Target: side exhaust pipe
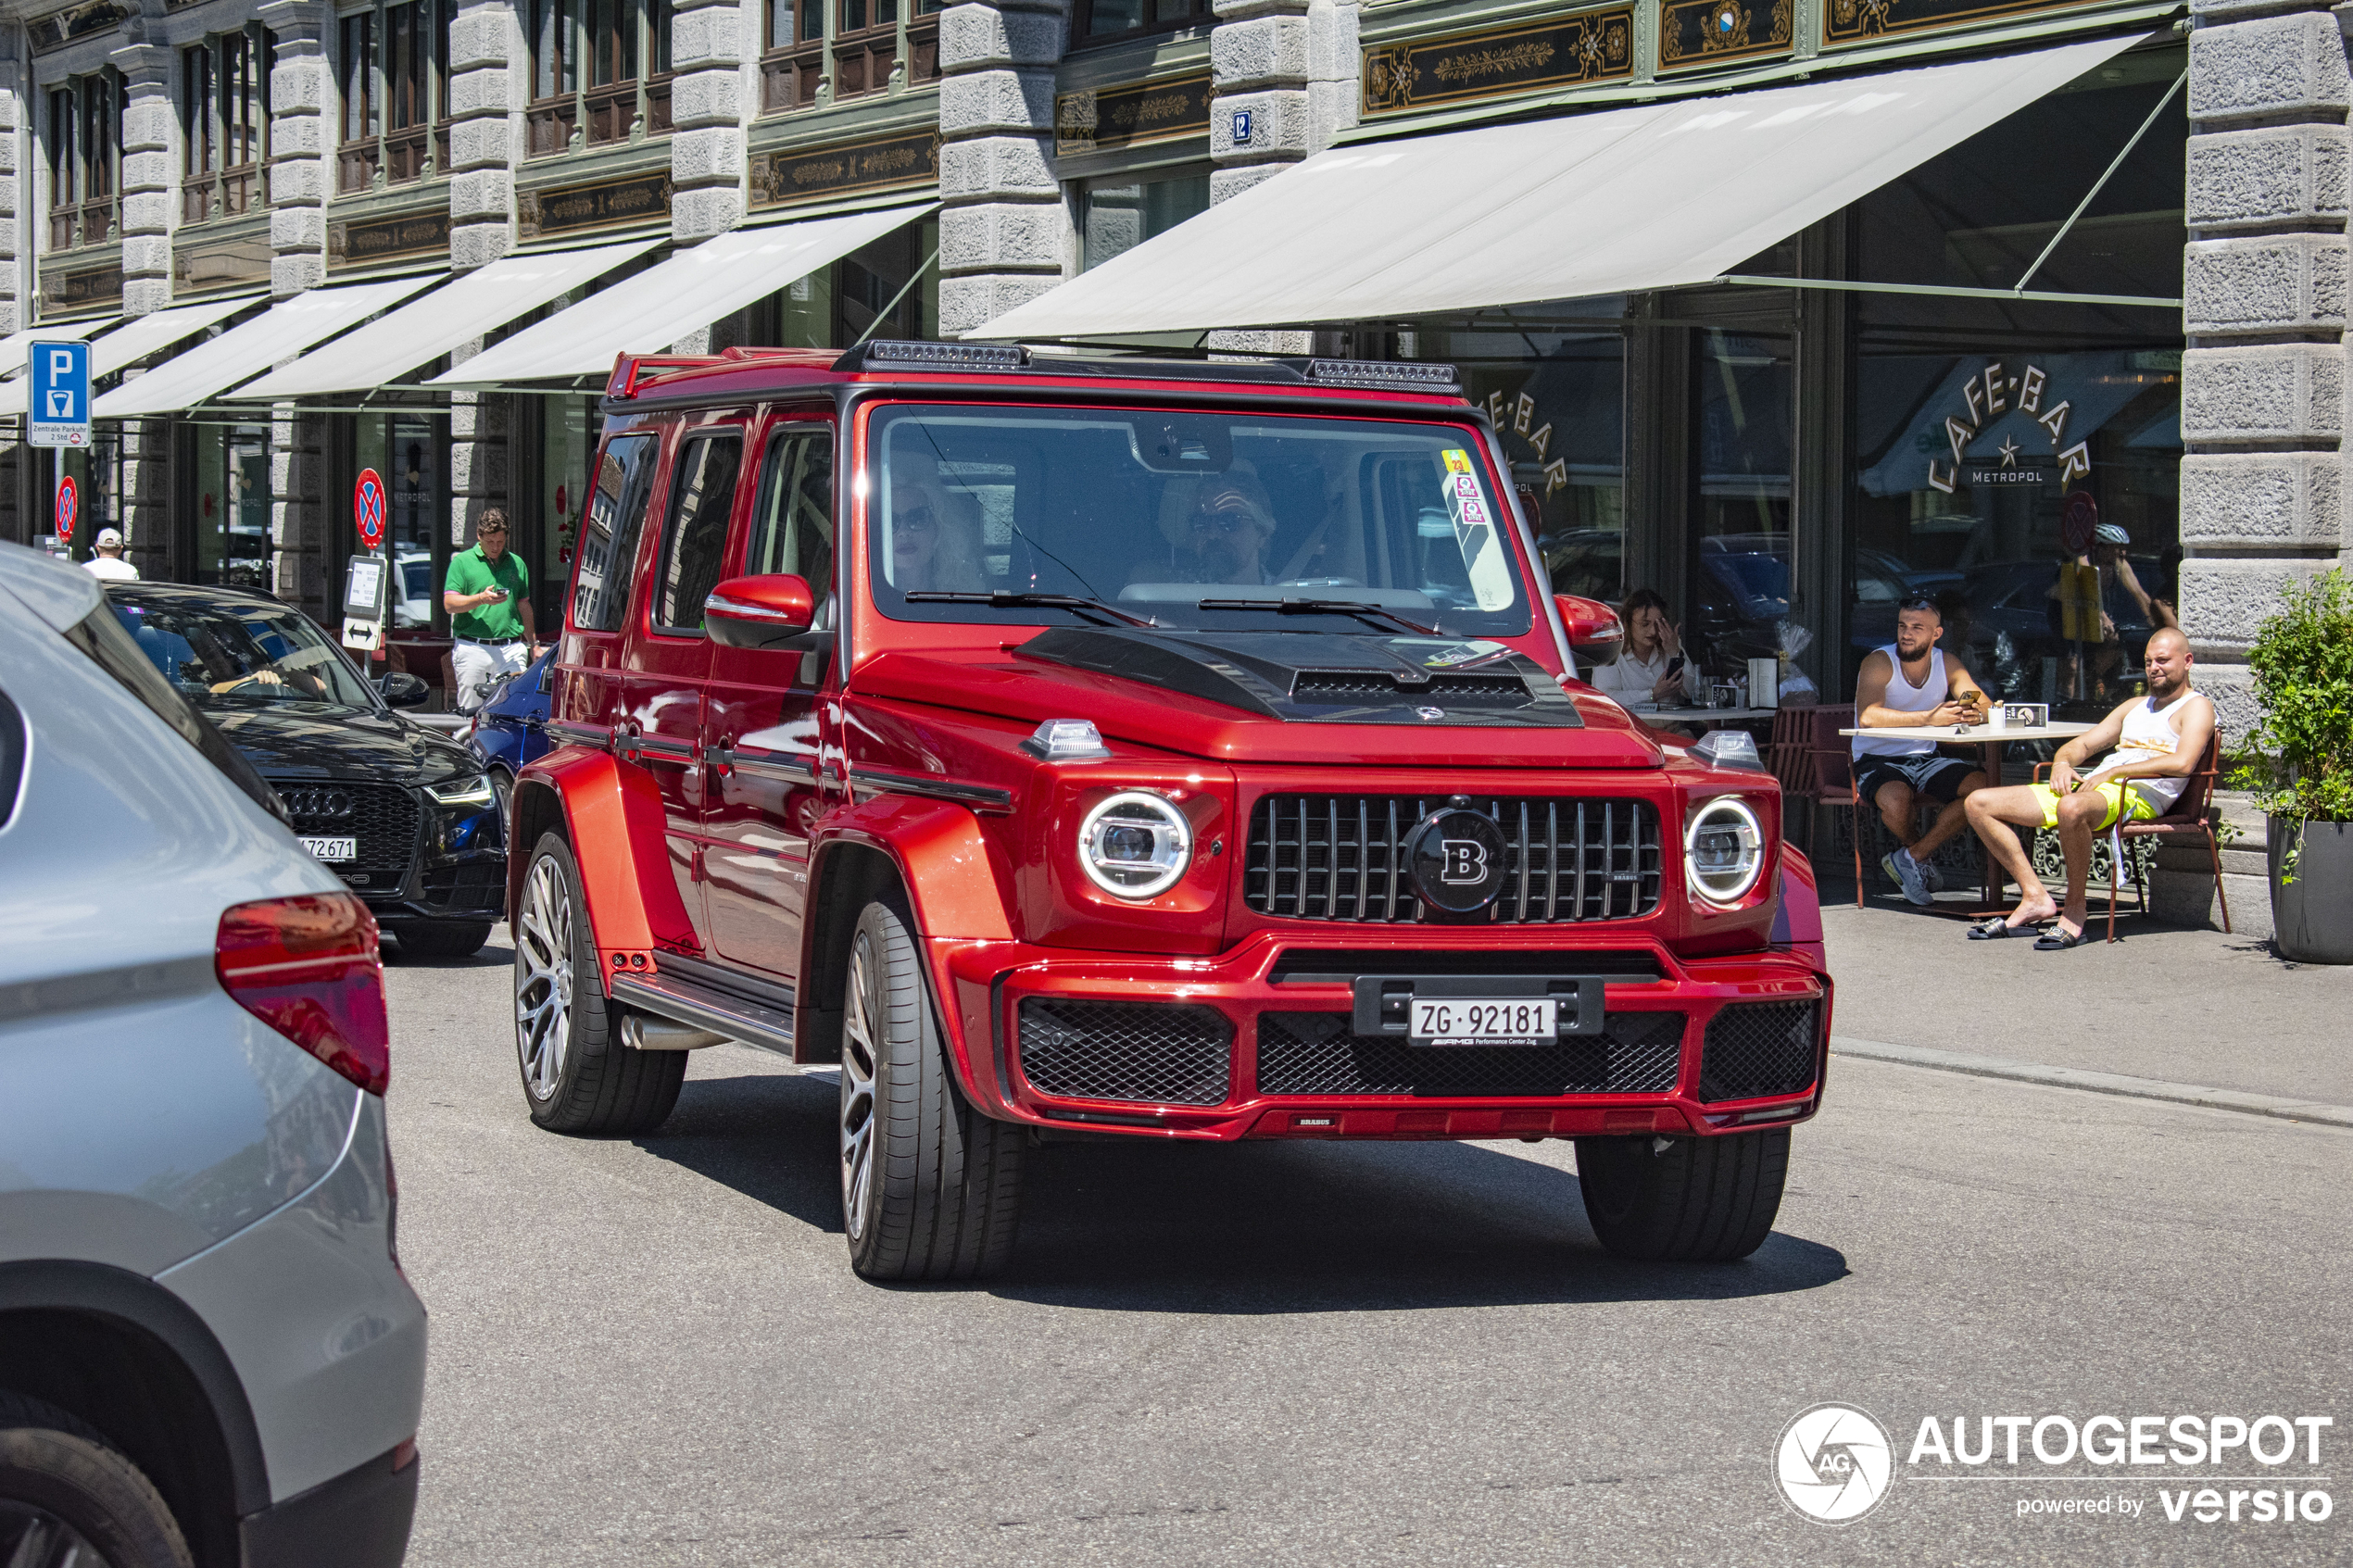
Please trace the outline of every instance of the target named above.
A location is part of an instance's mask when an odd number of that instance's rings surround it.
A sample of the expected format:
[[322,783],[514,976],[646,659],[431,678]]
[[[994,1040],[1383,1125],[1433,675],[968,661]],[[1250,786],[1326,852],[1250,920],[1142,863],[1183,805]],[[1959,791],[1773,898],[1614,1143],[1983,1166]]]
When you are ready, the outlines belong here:
[[623,1041],[628,1048],[638,1050],[692,1050],[725,1043],[728,1036],[664,1020],[632,1013],[625,1017],[622,1025]]

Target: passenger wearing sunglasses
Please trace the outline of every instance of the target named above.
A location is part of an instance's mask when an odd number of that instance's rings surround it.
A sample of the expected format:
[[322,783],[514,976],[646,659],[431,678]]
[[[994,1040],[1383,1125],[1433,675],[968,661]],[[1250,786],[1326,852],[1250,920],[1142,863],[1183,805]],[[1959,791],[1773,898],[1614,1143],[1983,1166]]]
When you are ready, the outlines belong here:
[[1263,489],[1244,475],[1224,475],[1204,482],[1188,524],[1190,550],[1199,571],[1194,581],[1215,583],[1261,583],[1267,580],[1262,554],[1272,531],[1271,511]]
[[901,591],[979,591],[986,585],[972,529],[961,522],[946,498],[928,486],[902,482],[894,486],[891,517],[891,583]]

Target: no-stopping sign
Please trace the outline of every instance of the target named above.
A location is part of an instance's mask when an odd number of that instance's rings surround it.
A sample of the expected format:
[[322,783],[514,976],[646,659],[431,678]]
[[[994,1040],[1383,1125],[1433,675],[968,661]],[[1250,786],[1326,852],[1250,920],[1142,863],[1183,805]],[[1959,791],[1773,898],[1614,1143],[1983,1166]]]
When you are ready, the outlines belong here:
[[78,515],[78,491],[75,480],[70,476],[63,476],[58,483],[55,506],[57,533],[61,541],[70,543]]
[[353,501],[355,521],[361,543],[370,552],[378,549],[384,538],[385,515],[385,495],[383,481],[373,469],[362,470],[356,482]]

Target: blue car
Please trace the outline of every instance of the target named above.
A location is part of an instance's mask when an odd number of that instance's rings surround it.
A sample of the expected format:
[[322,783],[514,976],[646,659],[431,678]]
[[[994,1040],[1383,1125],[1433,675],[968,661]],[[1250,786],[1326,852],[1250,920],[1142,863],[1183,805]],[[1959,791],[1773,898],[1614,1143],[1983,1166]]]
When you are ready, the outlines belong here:
[[554,651],[552,646],[522,673],[506,678],[474,716],[464,744],[483,764],[497,793],[502,814],[518,771],[552,747],[545,728],[550,707],[549,683]]

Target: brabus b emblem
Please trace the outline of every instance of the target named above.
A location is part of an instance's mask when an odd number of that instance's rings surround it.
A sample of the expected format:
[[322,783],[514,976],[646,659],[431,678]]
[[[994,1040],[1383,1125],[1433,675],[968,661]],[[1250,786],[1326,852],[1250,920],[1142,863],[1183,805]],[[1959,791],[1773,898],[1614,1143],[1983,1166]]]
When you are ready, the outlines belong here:
[[1473,915],[1490,907],[1503,891],[1510,847],[1496,822],[1482,812],[1457,806],[1439,809],[1423,818],[1404,841],[1404,859],[1416,892],[1434,909],[1446,915]]
[[1447,838],[1441,841],[1444,862],[1440,880],[1450,884],[1477,886],[1487,881],[1489,859],[1485,846],[1474,840]]

